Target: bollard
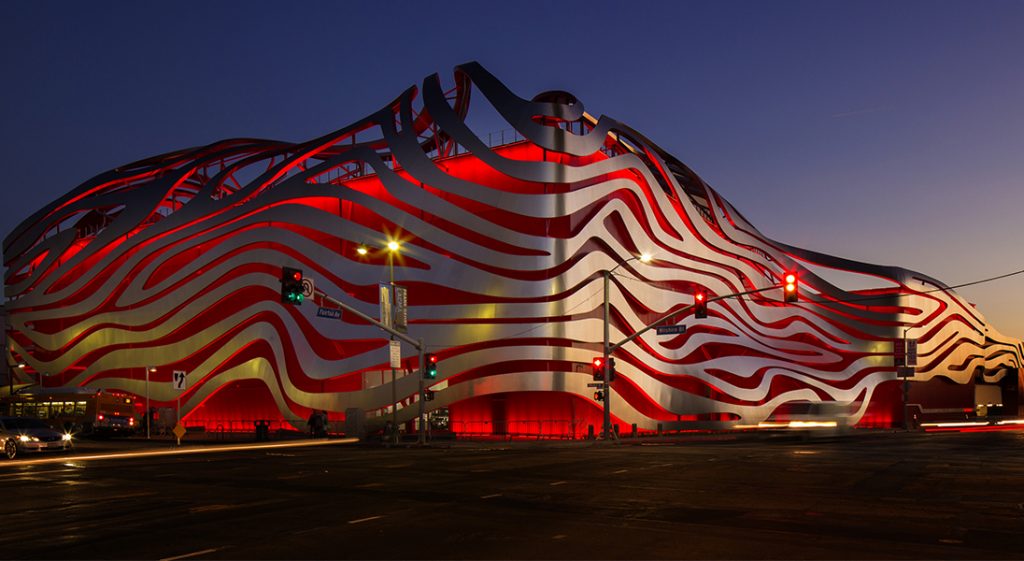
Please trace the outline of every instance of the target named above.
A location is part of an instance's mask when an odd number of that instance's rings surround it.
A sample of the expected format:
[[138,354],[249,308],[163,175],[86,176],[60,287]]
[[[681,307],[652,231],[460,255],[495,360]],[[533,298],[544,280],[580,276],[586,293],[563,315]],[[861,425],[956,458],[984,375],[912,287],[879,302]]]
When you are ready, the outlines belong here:
[[662,423],[658,423],[657,426],[657,434],[659,437],[663,435],[663,427]]
[[593,440],[595,437],[594,430],[594,426],[592,425],[588,425],[588,439]]
[[636,423],[633,423],[631,427],[632,429],[632,438],[637,438],[638,436],[638,427]]

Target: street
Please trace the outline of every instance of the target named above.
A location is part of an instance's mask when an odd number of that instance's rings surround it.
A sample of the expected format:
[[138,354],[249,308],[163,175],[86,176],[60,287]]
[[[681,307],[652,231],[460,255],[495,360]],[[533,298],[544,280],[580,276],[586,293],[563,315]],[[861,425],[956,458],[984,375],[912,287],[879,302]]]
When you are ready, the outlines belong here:
[[618,559],[656,558],[681,559],[970,559],[1021,558],[1024,536],[1024,432],[1018,431],[939,434],[877,433],[838,439],[762,438],[716,438],[671,444],[479,443],[433,448],[365,448],[346,443],[155,457],[74,460],[32,465],[1,464],[5,531],[0,534],[5,558],[46,559]]

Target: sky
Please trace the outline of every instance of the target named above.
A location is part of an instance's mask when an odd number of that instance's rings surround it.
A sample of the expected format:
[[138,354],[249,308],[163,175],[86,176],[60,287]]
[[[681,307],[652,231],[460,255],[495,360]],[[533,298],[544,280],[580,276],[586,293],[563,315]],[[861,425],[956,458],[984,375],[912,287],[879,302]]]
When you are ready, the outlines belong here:
[[[448,80],[455,65],[476,59],[523,98],[553,88],[573,92],[593,115],[605,114],[630,125],[695,170],[767,236],[789,244],[857,260],[911,268],[955,286],[1024,269],[1024,220],[1024,1],[867,1],[477,2],[276,2],[223,0],[163,2],[5,2],[0,20],[0,124],[0,165],[5,171],[0,188],[0,235],[6,236],[21,220],[98,173],[152,155],[236,136],[303,141],[337,129],[376,110],[435,71]],[[1002,333],[1024,338],[1024,274],[960,289]]]

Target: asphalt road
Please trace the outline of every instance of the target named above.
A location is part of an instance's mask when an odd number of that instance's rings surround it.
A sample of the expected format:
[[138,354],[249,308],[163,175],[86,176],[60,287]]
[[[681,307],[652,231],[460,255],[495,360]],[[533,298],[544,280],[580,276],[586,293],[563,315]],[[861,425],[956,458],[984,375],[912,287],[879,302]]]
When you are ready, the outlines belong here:
[[1024,431],[966,434],[876,434],[839,440],[747,439],[640,446],[496,444],[423,449],[368,449],[345,444],[190,455],[98,460],[74,460],[27,466],[0,463],[3,523],[0,539],[0,558],[51,559],[919,559],[1021,559],[1024,552]]

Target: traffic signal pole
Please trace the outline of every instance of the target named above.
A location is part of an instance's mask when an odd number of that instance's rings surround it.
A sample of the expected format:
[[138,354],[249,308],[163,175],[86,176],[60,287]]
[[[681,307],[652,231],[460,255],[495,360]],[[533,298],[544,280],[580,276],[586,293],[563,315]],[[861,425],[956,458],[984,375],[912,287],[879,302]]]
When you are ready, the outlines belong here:
[[419,390],[418,388],[419,398],[419,409],[418,416],[419,420],[418,443],[423,446],[426,442],[426,437],[424,391],[424,371],[426,367],[425,360],[425,349],[420,338],[418,344],[420,372],[418,376]]
[[617,435],[615,435],[611,428],[610,399],[610,385],[609,360],[611,352],[610,343],[610,323],[609,318],[610,308],[609,295],[611,271],[605,270],[603,273],[603,290],[604,296],[603,303],[604,309],[603,360],[602,364],[603,374],[603,417],[602,438],[606,439],[613,439],[617,440]]
[[[366,314],[324,293],[323,298],[348,312],[389,333],[393,338],[397,338],[415,347],[419,352],[419,363],[420,367],[419,378],[419,405],[420,432],[419,443],[425,443],[424,423],[425,407],[423,401],[424,393],[423,374],[426,367],[425,362],[425,348],[422,339],[413,339],[407,335],[396,330],[390,326],[386,325]],[[397,411],[397,402],[392,403],[393,411]],[[393,392],[395,386],[393,381]]]
[[[611,426],[610,397],[610,355],[619,348],[678,315],[686,313],[695,308],[697,304],[692,304],[668,313],[617,343],[610,345],[609,323],[608,319],[610,310],[609,299],[609,287],[611,271],[603,271],[604,281],[604,342],[603,347],[604,393],[603,397],[604,413],[602,437],[607,440],[618,440]],[[769,287],[714,297],[704,299],[705,304],[714,301],[753,294],[778,289],[780,285],[774,285]]]

